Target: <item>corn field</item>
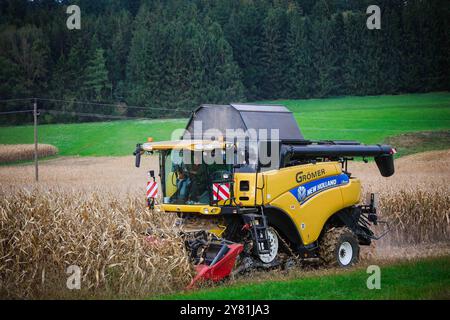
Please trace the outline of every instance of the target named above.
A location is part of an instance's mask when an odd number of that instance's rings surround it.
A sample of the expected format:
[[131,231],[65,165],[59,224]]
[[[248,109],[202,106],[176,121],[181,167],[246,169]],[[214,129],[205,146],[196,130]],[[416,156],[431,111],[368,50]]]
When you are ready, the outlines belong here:
[[[35,148],[34,144],[20,144],[10,145],[0,144],[0,163],[6,163],[20,161],[30,160],[34,159],[34,152]],[[44,144],[38,144],[38,158],[41,158],[55,155],[58,153],[58,149],[52,145]]]
[[[69,265],[75,265],[81,268],[82,280],[81,290],[73,290],[73,294],[103,297],[129,297],[170,292],[185,287],[191,279],[192,271],[181,239],[172,230],[173,219],[167,216],[159,216],[146,210],[141,201],[131,198],[119,202],[111,195],[89,194],[63,191],[35,189],[31,191],[21,189],[11,193],[10,189],[7,194],[2,190],[0,205],[0,296],[10,298],[43,298],[48,297],[71,298],[71,291],[66,288],[66,281],[69,276],[66,272]],[[152,244],[145,240],[144,232],[155,225],[164,232],[164,245]]]
[[389,244],[402,245],[409,245],[439,242],[450,242],[450,194],[442,188],[433,191],[419,190],[414,192],[410,192],[403,190],[394,194],[386,192],[379,195],[380,200],[378,209],[380,213],[380,220],[384,220],[389,223],[390,231],[383,241]]

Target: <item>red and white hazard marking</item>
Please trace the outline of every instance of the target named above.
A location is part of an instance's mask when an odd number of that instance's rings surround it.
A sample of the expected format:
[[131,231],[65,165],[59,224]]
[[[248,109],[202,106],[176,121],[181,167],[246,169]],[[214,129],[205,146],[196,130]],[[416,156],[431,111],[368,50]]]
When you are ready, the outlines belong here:
[[220,184],[222,183],[213,183],[213,199],[216,200],[220,201],[221,200],[225,200],[230,199],[230,184],[228,183]]
[[147,198],[154,198],[157,196],[158,192],[158,183],[155,181],[148,181],[147,184],[146,192]]

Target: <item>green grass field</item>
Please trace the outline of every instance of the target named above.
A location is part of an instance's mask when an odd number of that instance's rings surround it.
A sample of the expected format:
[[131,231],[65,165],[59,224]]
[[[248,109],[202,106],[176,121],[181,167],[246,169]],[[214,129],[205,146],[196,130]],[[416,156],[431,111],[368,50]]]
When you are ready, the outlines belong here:
[[381,266],[381,289],[368,290],[366,283],[368,276],[365,269],[360,269],[344,271],[336,275],[314,276],[307,276],[293,280],[279,281],[269,281],[261,283],[248,283],[201,290],[160,297],[164,299],[197,299],[238,300],[242,299],[251,300],[264,300],[299,299],[303,300],[318,299],[340,299],[349,300],[356,299],[360,300],[373,299],[450,299],[450,256],[438,258],[426,259],[410,262],[404,262],[387,266]]
[[[43,125],[39,126],[39,142],[51,144],[59,148],[59,155],[68,156],[76,155],[85,156],[112,156],[131,155],[137,142],[146,142],[148,137],[153,137],[155,141],[170,139],[171,132],[175,129],[182,128],[186,121],[185,119],[171,119],[169,120],[150,120],[128,121],[95,122],[91,123],[67,124],[59,124]],[[33,126],[16,126],[14,127],[0,127],[0,144],[33,143]]]
[[[294,114],[306,139],[354,139],[366,143],[381,143],[388,137],[408,132],[450,129],[450,92],[440,93],[410,94],[391,96],[346,97],[323,99],[270,101],[272,103],[286,105]],[[182,128],[186,125],[187,119],[174,119],[170,120],[120,121],[91,123],[46,125],[39,126],[39,142],[54,145],[60,149],[60,155],[101,156],[131,155],[136,143],[145,141],[150,135],[156,141],[170,139],[172,131],[177,128]],[[33,126],[16,126],[14,127],[0,127],[0,144],[33,143]]]

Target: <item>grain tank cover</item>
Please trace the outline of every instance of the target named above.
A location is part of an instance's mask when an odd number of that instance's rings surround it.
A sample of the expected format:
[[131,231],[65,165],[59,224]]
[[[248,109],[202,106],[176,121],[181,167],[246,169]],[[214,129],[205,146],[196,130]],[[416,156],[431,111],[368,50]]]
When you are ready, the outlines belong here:
[[[209,129],[218,129],[225,135],[227,129],[241,129],[245,131],[251,129],[259,130],[260,129],[266,129],[269,134],[271,129],[279,129],[279,140],[304,140],[293,114],[286,107],[279,105],[262,105],[240,104],[235,104],[226,105],[202,105],[194,111],[187,125],[186,129],[191,135],[191,139],[203,139],[198,133],[203,132]],[[202,125],[201,130],[194,130],[194,124],[199,124],[200,120]]]

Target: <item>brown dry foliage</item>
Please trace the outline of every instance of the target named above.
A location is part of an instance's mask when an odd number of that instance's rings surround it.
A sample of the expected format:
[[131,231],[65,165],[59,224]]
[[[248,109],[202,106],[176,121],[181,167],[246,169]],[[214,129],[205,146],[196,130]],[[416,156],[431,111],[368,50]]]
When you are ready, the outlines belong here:
[[[34,152],[35,148],[34,144],[20,144],[10,145],[0,144],[0,163],[6,163],[19,161],[30,160],[34,159]],[[52,145],[46,144],[38,144],[38,158],[41,158],[55,155],[58,153],[58,149]]]
[[[66,298],[87,296],[92,297],[131,297],[170,292],[181,289],[189,283],[192,273],[192,267],[188,260],[182,239],[172,229],[173,218],[150,212],[137,199],[130,197],[119,203],[112,194],[103,194],[39,189],[23,190],[1,190],[0,211],[0,294],[1,298]],[[69,276],[66,272],[69,265],[80,266],[82,275],[81,290],[67,290],[66,283]],[[156,226],[164,233],[164,245],[150,245],[143,234],[147,228]]]
[[377,194],[378,204],[378,211],[381,220],[385,220],[390,224],[391,230],[387,236],[380,241],[378,245],[411,245],[438,242],[436,241],[450,243],[450,186],[448,182],[450,177],[450,150],[445,151],[435,151],[407,156],[396,161],[396,172],[392,177],[384,178],[380,176],[374,163],[364,164],[353,164],[355,175],[361,178],[365,193],[373,192]]
[[438,186],[429,190],[420,189],[413,191],[401,190],[395,193],[387,191],[378,194],[380,201],[379,203],[380,219],[388,222],[390,226],[390,231],[383,241],[388,244],[405,245],[409,245],[439,242],[450,242],[450,195],[446,187]]

